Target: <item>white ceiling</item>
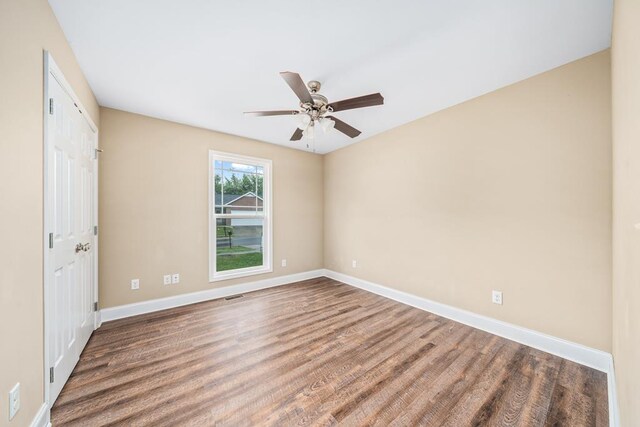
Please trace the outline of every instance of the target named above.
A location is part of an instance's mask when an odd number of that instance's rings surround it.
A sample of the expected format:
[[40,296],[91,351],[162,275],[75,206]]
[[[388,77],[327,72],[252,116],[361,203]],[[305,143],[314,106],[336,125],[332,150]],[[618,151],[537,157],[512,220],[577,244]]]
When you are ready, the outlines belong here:
[[315,79],[322,82],[322,93],[332,101],[381,91],[386,105],[336,113],[336,116],[362,131],[361,136],[353,140],[335,130],[314,140],[316,152],[325,153],[609,47],[611,31],[612,0],[400,0],[375,2],[370,0],[327,0],[315,3],[286,0],[213,1],[209,0],[49,0],[100,105],[306,150],[306,141],[288,141],[295,128],[295,117],[248,117],[242,111],[297,108],[298,100],[279,75],[280,71],[298,71],[305,81]]

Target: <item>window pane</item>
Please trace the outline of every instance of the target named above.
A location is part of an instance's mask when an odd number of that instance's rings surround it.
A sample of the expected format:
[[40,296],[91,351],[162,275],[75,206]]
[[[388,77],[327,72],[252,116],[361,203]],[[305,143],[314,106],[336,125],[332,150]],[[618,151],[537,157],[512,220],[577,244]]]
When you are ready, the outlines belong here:
[[255,215],[255,211],[262,211],[264,186],[263,177],[263,168],[253,165],[238,163],[215,161],[215,213],[224,214]]
[[259,266],[263,265],[263,218],[256,218],[244,219],[234,218],[232,219],[216,219],[216,271],[218,272]]

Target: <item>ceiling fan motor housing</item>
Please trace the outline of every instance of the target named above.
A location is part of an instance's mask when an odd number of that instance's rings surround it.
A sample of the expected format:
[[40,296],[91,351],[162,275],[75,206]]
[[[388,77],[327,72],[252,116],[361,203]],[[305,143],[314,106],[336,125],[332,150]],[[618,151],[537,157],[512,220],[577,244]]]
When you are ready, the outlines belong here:
[[[329,104],[328,100],[325,96],[315,92],[311,92],[311,97],[313,101],[313,104],[309,103],[301,103],[300,105],[302,109],[314,119],[320,118],[329,111],[328,104]],[[309,86],[310,87],[312,86],[310,81]],[[319,82],[318,85],[319,88]]]

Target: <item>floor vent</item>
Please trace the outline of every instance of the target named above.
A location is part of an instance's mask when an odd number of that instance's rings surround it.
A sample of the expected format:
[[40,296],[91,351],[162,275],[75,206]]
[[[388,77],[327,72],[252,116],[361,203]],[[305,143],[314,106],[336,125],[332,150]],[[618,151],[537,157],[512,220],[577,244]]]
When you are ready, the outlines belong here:
[[244,296],[243,294],[236,294],[238,295],[233,295],[226,297],[225,296],[225,300],[230,300],[240,298]]

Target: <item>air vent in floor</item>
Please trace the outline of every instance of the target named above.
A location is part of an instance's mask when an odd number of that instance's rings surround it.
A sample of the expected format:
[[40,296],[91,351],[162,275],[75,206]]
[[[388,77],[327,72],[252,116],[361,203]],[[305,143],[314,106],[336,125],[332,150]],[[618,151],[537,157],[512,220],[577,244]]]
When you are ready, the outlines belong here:
[[225,300],[230,300],[240,298],[244,296],[243,294],[236,294],[238,295],[233,295],[226,297],[225,296]]

